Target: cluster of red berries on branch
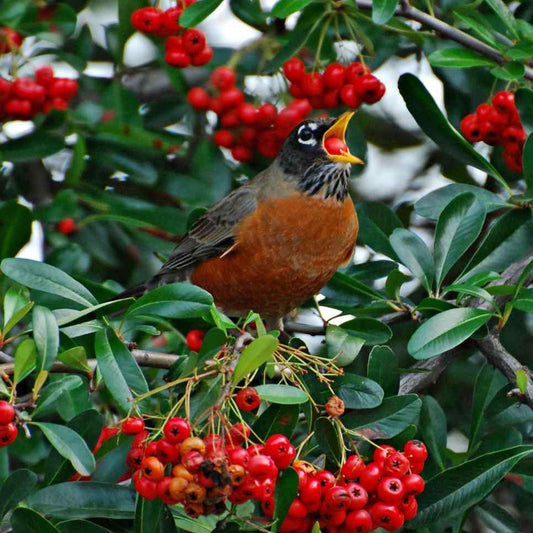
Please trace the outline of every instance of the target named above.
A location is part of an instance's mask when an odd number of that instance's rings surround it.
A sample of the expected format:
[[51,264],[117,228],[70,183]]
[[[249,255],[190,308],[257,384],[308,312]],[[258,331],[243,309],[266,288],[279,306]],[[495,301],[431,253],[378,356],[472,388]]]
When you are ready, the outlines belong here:
[[172,7],[164,11],[155,7],[147,7],[135,10],[131,16],[131,23],[137,30],[143,33],[166,39],[164,45],[166,63],[177,68],[184,68],[190,66],[201,66],[206,64],[213,58],[213,49],[207,45],[205,34],[201,31],[195,28],[184,29],[180,24],[180,17],[186,7],[197,0],[185,0],[184,6]]
[[192,435],[192,429],[187,419],[176,417],[170,418],[162,428],[162,437],[152,441],[142,418],[132,417],[125,420],[121,432],[135,435],[127,460],[135,488],[142,497],[152,500],[158,498],[169,505],[182,504],[186,513],[192,517],[226,512],[225,500],[235,505],[240,505],[252,500],[258,503],[267,519],[274,517],[274,493],[279,472],[292,466],[299,478],[298,491],[279,530],[282,533],[309,533],[317,521],[329,533],[365,533],[380,527],[390,531],[398,530],[405,521],[413,518],[417,512],[416,496],[424,491],[424,481],[420,475],[427,457],[426,447],[421,441],[409,441],[401,452],[387,445],[376,448],[371,461],[367,465],[359,455],[349,456],[336,475],[328,470],[319,470],[312,464],[296,459],[296,449],[286,436],[279,434],[272,435],[262,444],[250,443],[250,429],[240,422],[231,426],[224,436],[210,433],[202,438]]
[[357,109],[362,103],[373,104],[381,100],[386,90],[385,85],[371,73],[371,69],[366,65],[360,62],[354,62],[347,66],[336,62],[328,65],[323,72],[306,72],[304,61],[294,57],[284,63],[283,70],[285,76],[289,82],[289,92],[295,98],[307,98],[314,109],[331,109],[336,108],[343,104],[352,109]]
[[53,109],[65,111],[68,107],[70,102],[78,93],[78,82],[73,79],[55,77],[52,67],[47,66],[41,66],[35,72],[34,78],[22,77],[10,81],[0,77],[0,121],[11,119],[29,120],[39,113],[48,113]]
[[24,37],[20,33],[16,31],[11,28],[6,27],[2,27],[0,30],[0,55],[10,53],[19,48],[22,44]]
[[307,117],[312,108],[307,99],[294,100],[283,109],[279,110],[273,104],[265,103],[258,106],[246,101],[244,93],[236,86],[236,76],[234,70],[224,65],[215,69],[210,77],[210,84],[212,88],[212,94],[207,90],[201,87],[192,87],[187,94],[187,100],[193,108],[199,111],[211,110],[218,115],[218,127],[214,133],[213,140],[219,146],[230,149],[234,159],[241,162],[252,160],[255,150],[265,157],[272,158],[276,157],[284,141],[294,126]]
[[522,126],[519,114],[515,105],[514,93],[507,91],[499,91],[492,97],[492,105],[485,103],[478,105],[476,113],[465,115],[460,124],[460,128],[466,139],[472,143],[482,141],[492,146],[503,145],[503,159],[511,171],[522,172],[523,168],[522,163],[523,146],[527,136]]
[[14,422],[15,416],[15,409],[11,404],[4,400],[0,400],[0,448],[12,444],[15,440],[18,434],[18,430]]

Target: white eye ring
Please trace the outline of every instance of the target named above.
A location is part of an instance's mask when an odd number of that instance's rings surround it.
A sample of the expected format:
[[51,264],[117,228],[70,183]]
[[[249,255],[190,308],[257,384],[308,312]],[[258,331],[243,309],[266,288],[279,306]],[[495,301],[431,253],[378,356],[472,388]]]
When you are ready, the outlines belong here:
[[[306,125],[304,125],[299,128],[298,133],[298,142],[305,145],[316,145],[316,140],[312,134],[309,127]],[[301,135],[304,130],[307,130],[311,135],[311,137],[307,139],[303,139],[302,140]]]

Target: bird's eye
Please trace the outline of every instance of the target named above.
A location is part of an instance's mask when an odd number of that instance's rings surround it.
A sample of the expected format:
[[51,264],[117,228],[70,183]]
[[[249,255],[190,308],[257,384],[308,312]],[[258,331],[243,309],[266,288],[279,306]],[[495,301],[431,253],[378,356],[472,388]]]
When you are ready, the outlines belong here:
[[315,144],[316,144],[316,140],[311,129],[306,126],[304,126],[299,130],[298,135],[298,141],[302,144],[310,145]]

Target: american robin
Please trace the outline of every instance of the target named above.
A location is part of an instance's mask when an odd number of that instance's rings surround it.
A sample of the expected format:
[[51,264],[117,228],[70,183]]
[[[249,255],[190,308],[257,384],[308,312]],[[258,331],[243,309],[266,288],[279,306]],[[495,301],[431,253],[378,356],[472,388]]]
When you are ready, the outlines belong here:
[[[126,291],[119,296],[139,296],[147,290],[172,282],[188,280],[210,292],[221,310],[231,316],[242,316],[252,310],[267,318],[279,318],[312,296],[324,286],[340,265],[351,259],[358,230],[358,221],[353,203],[347,191],[351,163],[360,164],[361,160],[351,154],[344,143],[346,128],[353,113],[345,113],[339,118],[317,118],[303,121],[292,130],[272,164],[254,178],[219,201],[194,223],[156,275],[142,285]],[[325,146],[340,145],[327,139],[339,140],[345,149],[328,151]]]

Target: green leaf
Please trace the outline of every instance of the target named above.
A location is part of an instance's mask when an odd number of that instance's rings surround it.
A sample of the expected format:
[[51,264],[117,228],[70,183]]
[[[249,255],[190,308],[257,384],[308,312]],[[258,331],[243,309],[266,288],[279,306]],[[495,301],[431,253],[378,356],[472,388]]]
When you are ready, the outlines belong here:
[[34,339],[37,350],[37,355],[36,366],[38,371],[49,370],[57,357],[59,345],[59,328],[55,317],[49,309],[41,306],[35,306],[33,310],[33,317],[32,322]]
[[113,533],[112,531],[106,528],[96,524],[87,520],[75,519],[71,520],[62,521],[56,525],[63,531],[71,531],[77,533]]
[[507,81],[511,81],[519,79],[523,77],[525,73],[525,68],[524,64],[517,62],[509,62],[511,63],[506,63],[500,66],[495,67],[490,70],[491,74],[495,77]]
[[491,531],[496,531],[499,533],[520,533],[520,526],[516,520],[503,508],[490,501],[485,501],[474,509],[475,513],[483,524]]
[[6,338],[7,333],[27,315],[34,305],[34,302],[28,302],[25,296],[21,295],[15,288],[9,288],[4,298],[4,327],[2,333],[4,338]]
[[73,155],[71,163],[65,175],[65,183],[70,186],[74,186],[78,185],[86,165],[86,161],[87,149],[85,139],[82,133],[79,132],[75,143],[73,147]]
[[431,292],[435,274],[433,260],[429,250],[421,238],[409,230],[401,228],[395,230],[390,237],[390,243],[400,260],[412,273],[420,282],[428,292]]
[[357,356],[365,343],[365,340],[359,337],[353,335],[339,326],[333,325],[329,325],[326,329],[326,338],[327,354],[330,359],[335,359],[335,363],[342,367],[351,364]]
[[395,229],[403,227],[402,223],[398,216],[388,206],[381,202],[363,202],[357,204],[357,212],[360,224],[358,238],[375,251],[397,260],[397,257],[389,241],[389,237]]
[[235,16],[247,24],[261,31],[266,30],[266,20],[267,14],[262,11],[260,3],[253,0],[230,0],[230,7]]
[[292,468],[288,468],[281,471],[277,480],[274,493],[274,498],[275,504],[273,517],[275,521],[272,531],[277,532],[286,516],[289,509],[298,492],[299,478],[297,472]]
[[0,205],[0,259],[15,256],[19,251],[29,240],[31,236],[31,229],[33,217],[32,212],[26,207],[20,204],[15,200],[11,200]]
[[222,0],[199,0],[199,1],[189,5],[182,14],[179,21],[181,26],[188,28],[194,27],[210,15],[222,2]]
[[257,418],[252,427],[253,431],[261,440],[265,440],[271,435],[279,433],[284,435],[290,439],[297,424],[299,415],[299,409],[298,405],[290,405],[272,404]]
[[328,418],[324,417],[320,417],[315,421],[314,428],[314,436],[320,448],[326,455],[326,457],[338,464],[341,464],[342,456],[341,448],[342,444],[339,433],[336,428],[335,424]]
[[476,12],[471,12],[467,14],[462,13],[457,10],[454,10],[454,15],[462,22],[470,28],[484,41],[494,46],[498,44],[493,34],[494,30],[483,14]]
[[422,324],[410,338],[407,347],[408,353],[416,359],[428,359],[451,349],[459,345],[468,338],[491,318],[492,313],[478,309],[464,308],[455,308],[435,315]]
[[76,346],[58,354],[58,360],[70,367],[87,373],[91,373],[91,368],[88,364],[87,356],[85,348],[82,346]]
[[102,330],[95,335],[95,352],[101,374],[106,385],[121,411],[125,414],[131,409],[133,400],[132,390],[139,394],[147,392],[148,388],[144,376],[129,351],[112,331]]
[[271,16],[282,19],[287,17],[293,13],[301,10],[314,1],[315,0],[279,0],[271,10]]
[[431,192],[416,202],[414,207],[417,214],[425,218],[433,220],[437,220],[440,216],[445,208],[453,199],[462,194],[467,193],[471,193],[484,205],[486,212],[490,212],[510,206],[497,195],[482,188],[466,184],[452,184]]
[[33,494],[27,500],[27,504],[34,509],[47,515],[62,519],[77,518],[88,518],[133,519],[135,504],[135,492],[129,487],[108,483],[86,482],[66,482],[44,488]]
[[447,443],[447,424],[446,415],[436,399],[429,395],[425,395],[422,399],[422,405],[420,413],[419,428],[423,441],[427,447],[430,459],[437,465],[440,470],[445,470],[445,465],[444,460]]
[[533,223],[531,210],[512,210],[501,217],[494,223],[465,268],[460,277],[461,281],[473,274],[483,271],[495,271],[500,272],[512,263],[524,257],[533,245]]
[[458,160],[488,173],[494,178],[510,193],[510,188],[494,166],[478,153],[448,121],[420,80],[411,74],[403,74],[400,78],[398,83],[399,89],[410,112],[420,127],[444,152]]
[[517,369],[516,374],[515,373],[517,386],[521,393],[525,394],[527,390],[527,374],[525,370],[523,369]]
[[321,291],[326,297],[328,302],[331,302],[333,307],[339,306],[343,309],[356,307],[363,302],[368,302],[372,300],[386,300],[385,296],[358,280],[354,279],[350,276],[341,272],[336,272],[325,287]]
[[391,19],[394,14],[400,0],[374,0],[372,3],[372,19],[375,24],[381,25],[387,23]]
[[167,505],[163,503],[160,499],[152,500],[148,500],[138,496],[135,512],[134,527],[134,533],[165,533],[176,532],[176,527],[171,513]]
[[378,383],[384,391],[385,396],[391,396],[398,393],[399,383],[399,372],[398,357],[389,346],[374,346],[369,355],[367,373],[368,378]]
[[336,393],[344,403],[346,408],[355,409],[368,409],[376,407],[380,405],[384,396],[384,392],[380,385],[371,379],[351,373],[347,373],[335,379],[333,386]]
[[241,380],[265,363],[272,360],[272,356],[278,346],[278,340],[270,335],[263,335],[252,342],[243,350],[240,356],[231,379],[234,385],[238,384]]
[[126,316],[130,317],[142,315],[155,315],[167,318],[190,318],[199,317],[208,312],[213,302],[211,295],[206,291],[189,283],[183,282],[179,282],[162,286],[154,289],[145,294],[132,305],[127,312]]
[[37,261],[27,259],[13,258],[7,258],[2,261],[0,268],[3,274],[24,286],[68,299],[87,307],[98,303],[93,295],[81,284],[59,269],[50,265]]
[[484,0],[492,9],[504,24],[507,28],[511,34],[513,38],[518,40],[520,36],[517,29],[517,25],[516,21],[512,12],[506,4],[501,0]]
[[400,289],[404,283],[411,279],[411,276],[405,274],[398,269],[396,269],[391,272],[387,278],[385,286],[385,291],[388,297],[394,300],[401,300]]
[[50,383],[41,390],[39,399],[36,407],[32,414],[32,420],[38,418],[43,412],[46,413],[50,407],[55,407],[61,400],[62,396],[84,385],[84,381],[80,376],[72,375],[67,375],[56,381]]
[[23,500],[32,493],[37,483],[37,475],[32,471],[24,469],[20,469],[14,471],[2,484],[0,488],[0,521],[8,511],[15,507],[19,502]]
[[340,327],[356,337],[358,337],[364,340],[366,344],[372,345],[386,343],[392,336],[392,331],[387,325],[380,321],[372,318],[356,318],[343,323]]
[[527,187],[530,192],[533,192],[533,135],[530,134],[526,140],[523,149],[523,176]]
[[486,420],[486,410],[498,391],[502,389],[506,384],[506,379],[490,365],[486,364],[482,366],[477,375],[473,392],[472,417],[469,438],[469,444],[468,451],[471,452],[476,448],[479,439],[479,435],[482,425]]
[[38,513],[31,509],[22,507],[20,507],[14,510],[10,520],[13,533],[61,533],[53,524]]
[[80,435],[68,427],[57,424],[45,422],[33,422],[33,425],[39,427],[52,445],[61,455],[69,460],[77,472],[84,476],[90,475],[93,471],[95,467],[95,463],[93,455]]
[[44,158],[58,152],[64,148],[64,138],[60,136],[44,132],[43,130],[37,130],[32,133],[16,139],[10,140],[0,146],[0,160],[16,163]]
[[471,193],[464,193],[454,198],[442,212],[437,223],[435,234],[434,254],[437,288],[441,285],[446,275],[449,271],[472,244],[479,235],[483,226],[486,213],[483,204]]
[[508,449],[486,454],[458,465],[438,474],[427,482],[424,491],[418,498],[418,514],[410,523],[410,528],[416,529],[460,514],[484,499],[494,488],[503,477],[509,471],[522,459],[533,452],[533,446],[518,446]]
[[384,399],[380,406],[372,410],[360,411],[354,411],[342,417],[343,423],[350,429],[357,430],[363,433],[368,437],[372,439],[388,439],[397,435],[407,428],[419,416],[421,405],[421,401],[416,394],[409,394],[407,395],[390,397]]
[[525,88],[519,88],[515,94],[515,103],[520,116],[522,125],[528,136],[533,132],[533,91]]
[[309,399],[306,393],[302,390],[293,386],[282,384],[266,384],[262,385],[259,385],[255,387],[261,399],[273,403],[287,405],[306,403]]
[[466,68],[484,66],[494,66],[495,62],[485,57],[480,55],[473,51],[465,48],[444,48],[433,52],[428,56],[428,60],[433,67],[438,67]]

